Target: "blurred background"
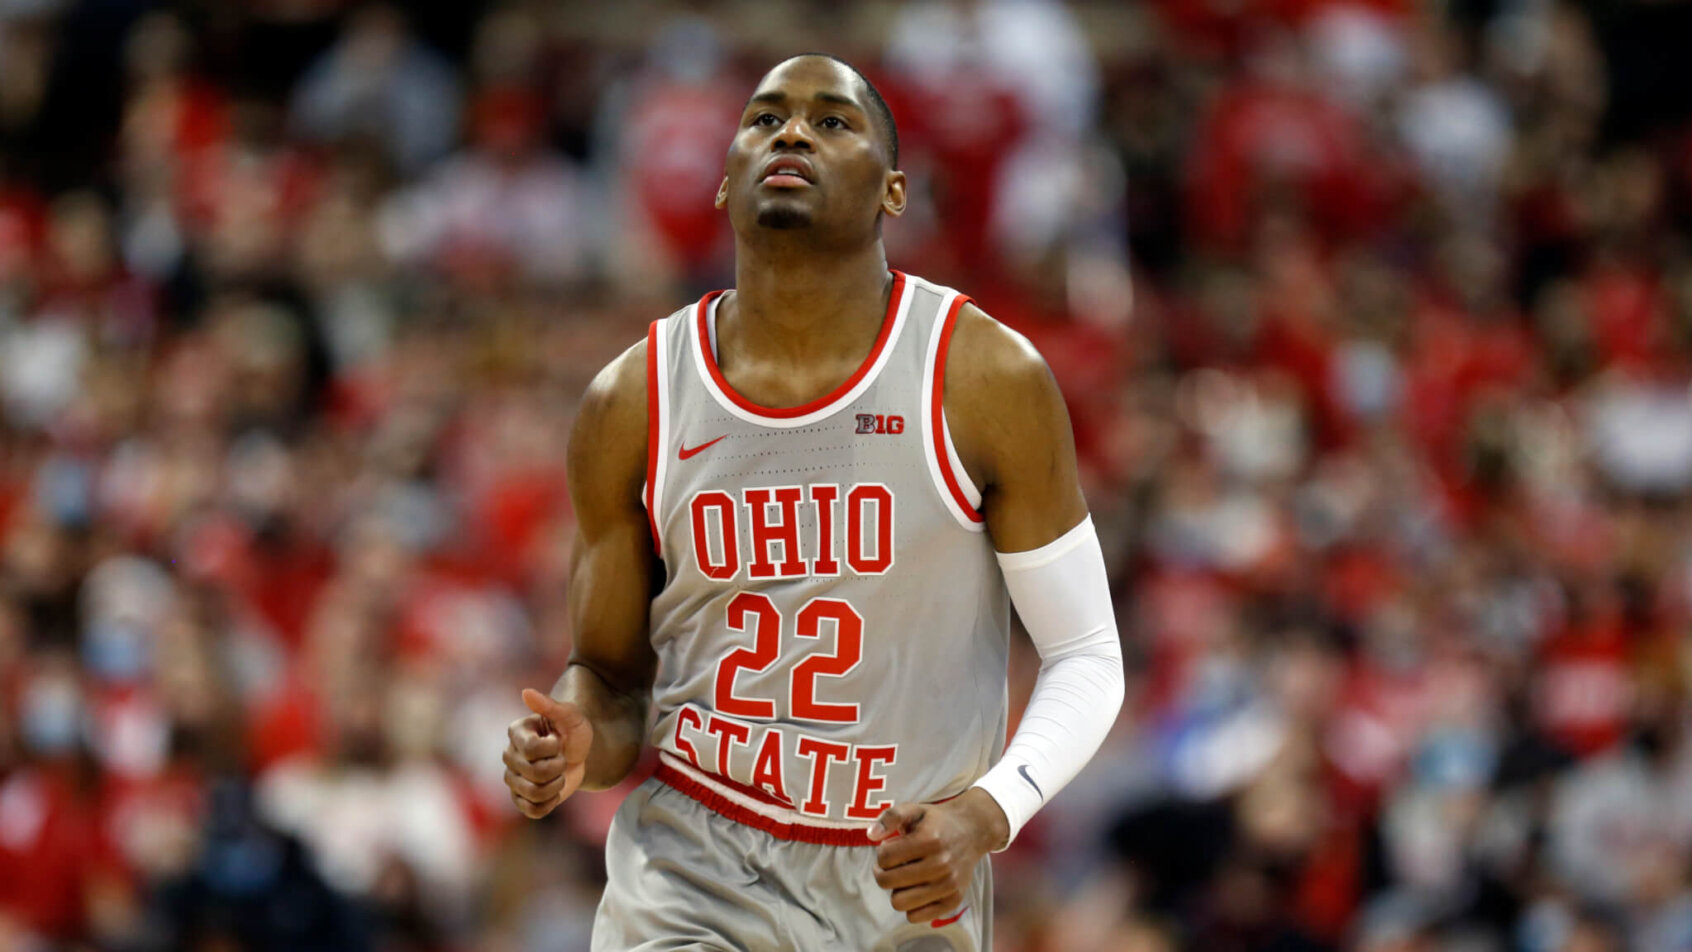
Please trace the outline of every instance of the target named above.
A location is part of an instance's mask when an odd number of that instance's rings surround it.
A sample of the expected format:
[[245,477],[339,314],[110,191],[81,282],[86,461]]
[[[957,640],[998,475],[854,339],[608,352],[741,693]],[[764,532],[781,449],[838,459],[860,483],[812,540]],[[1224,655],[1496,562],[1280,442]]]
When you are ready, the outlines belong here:
[[[1131,684],[1120,722],[1094,764],[997,861],[1000,952],[1356,949],[1371,952],[1668,952],[1692,943],[1692,4],[1682,0],[1095,0],[367,3],[350,0],[0,0],[0,950],[583,951],[602,878],[602,835],[621,794],[582,795],[542,823],[520,820],[503,791],[499,753],[522,686],[548,687],[571,644],[563,597],[571,527],[562,456],[575,402],[593,373],[659,317],[733,278],[725,224],[710,205],[732,126],[758,74],[791,53],[823,49],[858,63],[883,89],[900,122],[913,209],[885,230],[893,265],[963,289],[1042,348],[1070,400],[1089,498],[1111,562]],[[1011,696],[1026,698],[1037,660],[1018,643]]]

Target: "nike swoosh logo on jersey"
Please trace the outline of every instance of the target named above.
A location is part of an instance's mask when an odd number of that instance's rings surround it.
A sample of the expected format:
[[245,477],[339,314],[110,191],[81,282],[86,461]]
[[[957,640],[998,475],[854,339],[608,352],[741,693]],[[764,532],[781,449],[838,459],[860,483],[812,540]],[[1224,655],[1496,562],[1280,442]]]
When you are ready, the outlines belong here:
[[1022,778],[1031,785],[1043,802],[1044,795],[1042,790],[1029,774],[1027,764],[1018,765],[1017,771]]
[[679,459],[686,460],[726,438],[727,433],[710,441],[691,448],[686,447],[685,444],[679,449]]

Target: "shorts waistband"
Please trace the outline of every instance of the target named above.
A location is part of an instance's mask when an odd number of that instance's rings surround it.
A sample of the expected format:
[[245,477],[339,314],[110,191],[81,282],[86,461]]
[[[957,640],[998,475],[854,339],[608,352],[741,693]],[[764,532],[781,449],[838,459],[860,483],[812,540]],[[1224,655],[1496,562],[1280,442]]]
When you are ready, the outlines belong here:
[[720,815],[784,840],[834,846],[876,846],[868,835],[869,823],[835,821],[808,817],[765,792],[699,769],[664,750],[660,753],[653,777]]

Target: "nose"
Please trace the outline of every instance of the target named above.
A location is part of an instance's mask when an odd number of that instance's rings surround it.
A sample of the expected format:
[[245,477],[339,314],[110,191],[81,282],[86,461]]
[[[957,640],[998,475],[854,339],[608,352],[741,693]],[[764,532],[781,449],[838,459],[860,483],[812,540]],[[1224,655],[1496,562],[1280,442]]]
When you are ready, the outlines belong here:
[[777,148],[813,150],[814,146],[811,129],[808,123],[801,115],[795,114],[784,123],[773,140],[773,146]]

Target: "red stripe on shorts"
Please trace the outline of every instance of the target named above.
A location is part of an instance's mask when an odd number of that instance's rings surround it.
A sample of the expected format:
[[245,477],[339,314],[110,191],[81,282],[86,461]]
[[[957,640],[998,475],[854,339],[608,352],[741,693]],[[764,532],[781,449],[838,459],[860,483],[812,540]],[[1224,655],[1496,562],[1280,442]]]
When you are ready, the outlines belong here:
[[660,760],[654,773],[656,779],[686,795],[720,815],[784,840],[834,846],[873,846],[866,829],[842,829],[813,826],[797,822],[784,822],[751,810]]

